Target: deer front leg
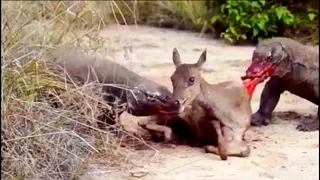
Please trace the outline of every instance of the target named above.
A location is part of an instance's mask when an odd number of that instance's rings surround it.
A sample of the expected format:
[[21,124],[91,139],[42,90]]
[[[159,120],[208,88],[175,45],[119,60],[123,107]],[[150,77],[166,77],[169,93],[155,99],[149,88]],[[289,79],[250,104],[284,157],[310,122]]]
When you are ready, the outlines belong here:
[[214,120],[212,123],[216,131],[217,136],[218,140],[218,148],[215,147],[211,145],[206,146],[205,148],[206,152],[210,152],[220,156],[221,160],[227,160],[228,156],[228,146],[226,140],[223,135],[220,121]]
[[163,133],[165,141],[164,139],[164,142],[170,142],[168,141],[172,140],[172,129],[169,127],[163,125],[153,124],[147,124],[142,128],[148,129],[146,130],[151,130]]
[[146,122],[151,118],[149,117],[140,117],[134,116],[126,111],[124,111],[119,117],[119,123],[123,128],[125,131],[133,134],[137,136],[143,137],[145,135],[150,133],[145,130],[143,130],[143,128],[138,125],[139,121]]
[[249,156],[251,152],[250,148],[245,142],[241,141],[240,142],[238,141],[233,141],[228,144],[229,150],[229,151],[228,155],[230,156],[241,157],[245,158],[243,157],[247,157]]
[[[241,139],[241,135],[237,136],[239,137],[234,137],[234,134],[236,134],[236,132],[233,132],[232,129],[226,126],[223,126],[222,129],[223,135],[226,141],[226,146],[228,151],[228,156],[243,157],[247,157],[250,155],[251,151],[249,146]],[[220,153],[219,152],[218,148],[215,147],[211,145],[207,146],[206,147],[206,151],[209,152],[216,154]]]
[[[236,131],[234,131],[230,128],[226,126],[224,126],[223,131],[223,133],[225,137],[225,139],[232,140],[227,142],[228,144],[228,155],[230,156],[243,157],[247,157],[249,156],[251,152],[250,148],[247,144],[243,139],[243,134],[245,131],[241,129]],[[230,137],[231,136],[233,137]]]
[[148,130],[149,131],[154,131],[162,133],[164,136],[164,141],[167,142],[168,142],[173,139],[172,138],[173,135],[172,130],[170,127],[163,125],[161,125],[157,124],[158,120],[158,118],[162,118],[158,116],[147,116],[149,117],[144,117],[140,119],[139,118],[138,125],[141,127]]

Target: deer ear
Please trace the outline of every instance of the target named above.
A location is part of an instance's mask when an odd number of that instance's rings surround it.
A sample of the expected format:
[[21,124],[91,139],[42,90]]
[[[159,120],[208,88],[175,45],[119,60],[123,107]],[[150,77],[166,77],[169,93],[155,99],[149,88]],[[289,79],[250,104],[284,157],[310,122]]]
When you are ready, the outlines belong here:
[[206,54],[206,48],[202,53],[198,61],[195,65],[199,67],[203,67],[202,66],[206,61],[206,56],[207,52]]
[[181,65],[180,55],[177,49],[175,47],[173,50],[173,55],[172,59],[173,57],[173,62],[176,68],[177,67]]

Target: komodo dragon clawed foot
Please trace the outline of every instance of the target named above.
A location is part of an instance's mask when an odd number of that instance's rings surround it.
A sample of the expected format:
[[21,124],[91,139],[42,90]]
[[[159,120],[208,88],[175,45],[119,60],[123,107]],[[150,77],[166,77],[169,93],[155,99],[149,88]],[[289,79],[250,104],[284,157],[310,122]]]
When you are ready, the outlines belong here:
[[253,126],[259,126],[264,125],[266,126],[270,124],[270,119],[266,117],[259,112],[257,112],[252,115],[251,124]]
[[296,129],[300,131],[307,131],[309,132],[319,130],[319,117],[317,116],[316,118],[308,120],[302,121],[300,123],[297,127]]

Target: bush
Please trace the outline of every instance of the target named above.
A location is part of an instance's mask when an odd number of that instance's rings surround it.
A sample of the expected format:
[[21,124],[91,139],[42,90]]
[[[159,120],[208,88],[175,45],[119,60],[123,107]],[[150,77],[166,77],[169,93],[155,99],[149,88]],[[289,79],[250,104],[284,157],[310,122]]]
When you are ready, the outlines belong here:
[[288,1],[280,3],[276,1],[252,0],[253,1],[237,0],[208,0],[204,1],[118,1],[117,3],[123,14],[116,13],[118,18],[124,18],[128,22],[122,24],[130,24],[134,23],[151,25],[159,27],[173,28],[196,31],[200,33],[213,31],[218,35],[227,40],[236,44],[245,41],[250,41],[257,42],[258,40],[275,36],[285,36],[302,41],[303,43],[307,42],[313,44],[318,44],[318,34],[313,32],[318,32],[318,2],[314,0],[302,2],[292,2]]
[[[298,29],[305,24],[311,24],[316,27],[317,22],[318,12],[310,7],[306,6],[304,10],[308,10],[304,14],[302,10],[293,12],[288,7],[271,2],[273,1],[255,0],[250,1],[232,0],[219,1],[213,0],[206,0],[206,8],[209,10],[219,11],[213,14],[209,22],[216,29],[220,29],[221,36],[225,39],[233,43],[237,43],[242,40],[251,40],[256,41],[265,38],[275,36],[285,36],[285,29]],[[221,9],[216,9],[218,5]]]
[[299,40],[299,41],[312,45],[319,44],[319,24],[318,26],[319,20],[319,2],[314,0],[302,2],[298,2],[285,4],[288,8],[294,15],[295,19],[295,23],[284,31],[284,36]]

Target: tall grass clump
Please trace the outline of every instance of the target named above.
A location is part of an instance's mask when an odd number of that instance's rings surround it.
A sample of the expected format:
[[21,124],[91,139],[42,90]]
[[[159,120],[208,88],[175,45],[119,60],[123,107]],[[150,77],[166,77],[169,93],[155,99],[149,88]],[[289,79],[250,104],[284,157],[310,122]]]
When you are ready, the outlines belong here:
[[[205,1],[194,1],[188,0],[186,1],[125,1],[116,1],[125,19],[127,24],[137,23],[142,24],[151,25],[159,27],[174,28],[188,30],[200,31],[206,23],[205,19],[206,13]],[[116,13],[116,16],[120,18],[121,17],[120,13]],[[125,24],[125,22],[121,22],[119,23]],[[134,16],[131,16],[133,12]],[[135,18],[135,21],[132,19]]]
[[99,35],[99,30],[114,21],[116,5],[113,1],[100,2],[90,1],[72,1],[68,2],[56,1],[2,1],[1,18],[1,40],[1,125],[1,176],[5,179],[78,179],[87,167],[89,159],[99,156],[103,156],[111,163],[119,162],[126,157],[127,151],[123,154],[118,140],[121,129],[118,124],[111,125],[102,130],[98,126],[98,118],[108,106],[102,102],[99,93],[94,93],[101,87],[93,84],[79,85],[75,82],[69,81],[66,74],[54,70],[56,65],[50,58],[50,52],[55,49],[73,47],[87,51],[108,51],[108,48],[104,48],[104,41]]

